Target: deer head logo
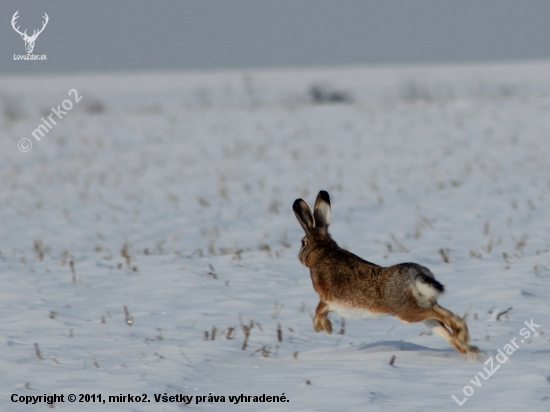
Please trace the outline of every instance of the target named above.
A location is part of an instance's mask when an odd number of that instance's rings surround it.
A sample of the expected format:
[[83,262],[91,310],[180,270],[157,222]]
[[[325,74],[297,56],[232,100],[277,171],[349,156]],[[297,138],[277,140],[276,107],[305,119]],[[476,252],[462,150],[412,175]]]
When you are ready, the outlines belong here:
[[26,29],[23,33],[19,30],[19,26],[16,27],[16,21],[18,17],[19,19],[18,10],[13,16],[11,22],[14,30],[21,35],[22,38],[25,42],[25,47],[28,54],[32,53],[34,48],[35,42],[40,33],[44,30],[49,20],[48,14],[44,13],[44,18],[45,20],[41,29],[39,30],[34,30],[32,36],[27,36]]

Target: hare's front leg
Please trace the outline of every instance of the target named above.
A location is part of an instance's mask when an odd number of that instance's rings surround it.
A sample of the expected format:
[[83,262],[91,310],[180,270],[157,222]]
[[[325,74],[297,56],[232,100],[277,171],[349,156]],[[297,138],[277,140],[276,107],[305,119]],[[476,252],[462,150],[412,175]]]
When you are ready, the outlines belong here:
[[313,320],[314,331],[319,332],[325,330],[327,333],[332,334],[332,326],[330,321],[327,317],[328,310],[328,306],[324,301],[320,301],[316,309],[315,316]]

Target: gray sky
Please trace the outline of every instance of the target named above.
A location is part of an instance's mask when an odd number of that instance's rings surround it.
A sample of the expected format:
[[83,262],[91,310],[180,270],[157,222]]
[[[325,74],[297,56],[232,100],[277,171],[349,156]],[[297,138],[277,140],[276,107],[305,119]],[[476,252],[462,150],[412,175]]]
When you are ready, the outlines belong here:
[[[161,1],[125,0],[101,0],[87,1],[65,0],[2,0],[0,4],[0,73],[40,73],[215,69],[241,69],[279,67],[326,66],[507,61],[533,59],[550,59],[550,0],[233,0],[167,0]],[[18,24],[30,34],[40,27],[44,11],[49,15],[49,23],[37,39],[33,54],[47,54],[47,61],[14,61],[13,54],[26,54],[24,42],[10,25],[15,10],[19,10]]]

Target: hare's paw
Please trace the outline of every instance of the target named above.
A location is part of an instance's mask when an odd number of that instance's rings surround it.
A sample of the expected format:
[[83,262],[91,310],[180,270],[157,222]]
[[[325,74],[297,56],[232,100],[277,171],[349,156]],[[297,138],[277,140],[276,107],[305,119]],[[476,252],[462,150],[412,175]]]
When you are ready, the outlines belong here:
[[330,334],[332,333],[332,326],[330,320],[325,316],[321,317],[317,316],[316,315],[313,321],[314,330],[317,332],[325,331]]
[[313,325],[314,329],[316,332],[320,332],[324,330],[324,327],[320,319],[316,316],[313,320]]
[[323,320],[323,327],[325,331],[329,334],[333,333],[332,332],[332,325],[330,321],[326,316]]

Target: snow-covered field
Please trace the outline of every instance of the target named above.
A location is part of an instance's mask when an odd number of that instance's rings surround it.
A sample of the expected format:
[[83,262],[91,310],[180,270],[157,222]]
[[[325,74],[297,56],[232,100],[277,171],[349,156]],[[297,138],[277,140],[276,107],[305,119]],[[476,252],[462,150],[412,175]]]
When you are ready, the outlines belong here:
[[[130,74],[0,79],[0,274],[2,282],[0,293],[0,410],[44,410],[49,406],[12,403],[11,396],[65,395],[54,407],[67,410],[175,411],[184,409],[354,411],[549,410],[550,401],[550,62],[511,65],[384,68],[230,73]],[[292,203],[299,196],[311,204],[320,188],[330,192],[332,203],[331,233],[340,245],[381,266],[410,261],[428,266],[447,289],[439,304],[466,318],[474,344],[482,349],[483,361],[468,361],[422,324],[403,324],[393,318],[346,320],[331,314],[335,334],[314,333],[311,316],[318,302],[307,271],[296,259],[303,233],[291,210]],[[67,98],[73,106],[39,142],[30,135]],[[352,101],[314,103],[308,91],[314,85],[326,94],[342,93]],[[285,396],[288,402],[230,402],[229,396]],[[101,394],[105,403],[68,403],[68,394]],[[108,395],[148,395],[149,403],[109,402]],[[500,365],[495,356],[515,337],[518,348]],[[154,395],[192,395],[191,402],[156,402]],[[19,139],[29,138],[34,147],[26,154],[17,149]],[[493,357],[494,374],[487,378],[483,362]],[[530,320],[539,326],[526,337]],[[226,401],[208,402],[209,393]],[[73,88],[82,99],[76,102]]]

